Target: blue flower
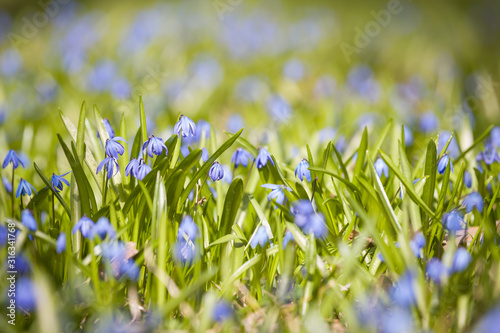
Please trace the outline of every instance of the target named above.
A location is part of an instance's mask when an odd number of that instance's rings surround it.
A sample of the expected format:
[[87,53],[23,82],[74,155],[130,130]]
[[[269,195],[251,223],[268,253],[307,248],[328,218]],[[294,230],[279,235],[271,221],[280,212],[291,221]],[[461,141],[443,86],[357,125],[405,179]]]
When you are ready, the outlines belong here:
[[[452,133],[447,131],[443,131],[439,133],[438,142],[438,149],[437,151],[439,155],[444,152],[443,151],[445,146],[449,139],[452,135]],[[460,151],[457,140],[456,140],[455,136],[453,136],[448,147],[448,149],[447,153],[449,153],[453,158],[457,158],[460,152]]]
[[139,168],[140,163],[139,159],[133,158],[132,158],[128,164],[125,169],[125,175],[128,176],[132,176],[136,177],[138,168]]
[[51,184],[54,191],[58,192],[63,190],[63,183],[67,185],[68,186],[70,186],[69,182],[65,179],[63,177],[71,172],[67,172],[67,173],[60,175],[61,176],[53,174],[51,178]]
[[486,165],[490,165],[495,162],[500,162],[500,157],[497,153],[495,148],[490,144],[486,144],[483,152],[479,154],[480,159],[484,161]]
[[119,279],[125,276],[131,280],[137,280],[139,276],[140,269],[133,259],[129,258],[127,246],[123,242],[117,241],[119,242],[105,242],[101,244],[102,252],[103,257],[110,263],[113,270],[114,276]]
[[153,135],[151,135],[146,142],[144,142],[142,149],[146,149],[147,154],[152,158],[154,153],[154,155],[158,155],[162,154],[163,150],[165,150],[165,154],[168,154],[168,150],[166,146],[161,138],[158,138]]
[[414,253],[417,258],[421,258],[422,257],[420,251],[425,247],[426,241],[426,240],[423,234],[418,232],[410,242],[410,247]]
[[302,228],[307,224],[309,223],[310,219],[315,213],[314,209],[310,201],[308,200],[299,200],[295,202],[294,202],[291,210],[292,212],[295,216],[294,221],[297,226],[301,228]]
[[481,319],[472,332],[477,333],[497,333],[500,325],[500,306],[498,305],[491,310],[485,315]]
[[482,196],[477,192],[472,192],[465,198],[462,204],[462,206],[466,207],[466,212],[468,213],[472,212],[472,211],[475,207],[479,213],[483,213],[484,203]]
[[213,163],[210,169],[208,174],[210,178],[212,181],[216,181],[220,180],[224,178],[224,170],[220,163],[216,161],[216,162]]
[[496,127],[494,127],[490,132],[490,140],[492,145],[497,148],[500,148],[500,127],[498,126]]
[[113,137],[115,138],[107,139],[106,141],[105,148],[105,152],[107,156],[112,157],[116,159],[125,152],[125,151],[124,147],[117,141],[122,141],[126,142],[126,140],[120,137]]
[[107,172],[107,178],[109,179],[113,177],[117,172],[118,174],[119,168],[118,163],[115,158],[111,157],[107,157],[98,165],[96,173],[98,173],[102,170],[103,166],[104,168]]
[[8,232],[7,228],[5,228],[1,223],[0,226],[0,247],[2,247],[6,245],[8,241]]
[[146,164],[144,160],[141,157],[139,165],[136,172],[135,177],[140,180],[144,179],[145,176],[152,170],[150,166]]
[[198,237],[199,233],[199,229],[197,225],[193,220],[191,216],[187,215],[183,218],[183,219],[179,226],[177,237],[178,240],[183,240],[185,239],[194,240]]
[[265,227],[261,225],[257,231],[254,235],[250,243],[250,244],[253,250],[254,249],[259,245],[263,248],[266,243],[268,243],[269,239],[267,232]]
[[462,218],[456,210],[453,210],[452,212],[444,214],[442,220],[444,227],[453,233],[464,228],[465,224],[465,223]]
[[32,194],[32,190],[36,193],[37,193],[36,189],[28,182],[22,178],[21,177],[16,193],[16,198],[19,198],[19,196],[23,196],[26,195],[31,196]]
[[389,169],[387,165],[384,160],[379,157],[375,162],[374,165],[374,167],[378,176],[381,177],[383,173],[385,175],[385,177],[389,177]]
[[446,154],[442,156],[438,163],[437,169],[439,174],[444,174],[449,162],[449,164],[451,168],[451,172],[453,172],[453,165],[448,155]]
[[444,277],[448,274],[448,270],[447,269],[438,258],[433,258],[427,263],[426,268],[426,273],[429,278],[435,282],[439,284]]
[[23,277],[17,281],[16,286],[15,298],[16,304],[19,308],[28,312],[32,311],[35,307],[36,303],[36,297],[35,286],[31,280],[27,278]]
[[280,122],[285,122],[289,120],[291,116],[292,112],[291,106],[289,104],[285,99],[278,95],[273,95],[268,98],[267,103],[267,109],[269,113],[275,121]]
[[237,114],[233,114],[228,118],[226,126],[229,132],[234,133],[238,132],[238,131],[244,127],[244,121],[241,115]]
[[204,146],[202,149],[202,154],[201,159],[202,157],[203,162],[205,162],[209,159],[209,155],[208,151]]
[[196,126],[196,134],[195,138],[196,142],[199,142],[201,140],[203,133],[204,135],[206,140],[207,139],[210,137],[211,131],[211,127],[210,123],[203,119],[199,119]]
[[183,219],[179,226],[177,237],[177,241],[175,245],[175,250],[174,254],[176,259],[181,262],[190,264],[196,256],[197,252],[195,242],[199,234],[199,229],[198,227],[191,217],[187,215]]
[[299,81],[303,78],[305,74],[305,70],[304,65],[299,59],[290,59],[284,64],[283,69],[283,75],[284,77],[293,81]]
[[58,237],[56,243],[56,252],[59,254],[65,251],[66,247],[66,234],[63,232],[61,232]]
[[100,239],[104,240],[107,236],[111,239],[115,237],[116,236],[116,232],[107,217],[100,217],[97,221],[92,227],[90,231],[89,238],[92,239],[96,237],[97,235]]
[[224,172],[224,176],[222,180],[224,183],[229,184],[232,182],[233,177],[232,172],[229,166],[225,165],[222,166]]
[[218,322],[222,322],[232,317],[233,313],[233,310],[231,306],[225,301],[220,301],[215,304],[215,305],[213,309],[213,319]]
[[13,187],[12,189],[12,184],[7,178],[3,176],[2,179],[4,187],[7,193],[12,193]]
[[410,147],[413,145],[414,139],[413,133],[409,127],[405,125],[404,126],[404,132],[405,146]]
[[415,332],[415,325],[414,321],[413,316],[410,311],[397,308],[389,309],[385,311],[381,314],[382,318],[379,320],[381,321],[380,328],[380,333],[392,333],[411,332]]
[[117,277],[120,278],[124,276],[133,281],[136,281],[139,277],[140,273],[140,269],[136,262],[132,259],[129,259],[122,261],[118,267],[118,272]]
[[465,171],[463,177],[463,181],[465,185],[467,188],[471,188],[472,184],[472,176],[470,172],[469,171]]
[[37,229],[37,223],[33,215],[30,210],[26,209],[25,208],[22,212],[21,217],[21,221],[23,225],[27,228],[32,231],[36,231]]
[[295,170],[295,176],[301,180],[302,182],[305,177],[307,181],[311,182],[311,173],[309,169],[309,163],[306,159],[302,159],[296,167]]
[[[105,129],[108,134],[109,138],[114,138],[115,134],[114,130],[111,125],[108,119],[109,118],[104,118],[102,121]],[[97,130],[97,137],[100,138],[99,132]]]
[[422,132],[427,133],[435,131],[439,126],[439,120],[436,115],[432,112],[427,112],[422,115],[420,119],[419,125]]
[[288,243],[291,241],[293,242],[294,240],[293,234],[288,230],[287,230],[283,238],[283,249],[285,249]]
[[82,218],[75,224],[72,230],[72,234],[74,234],[79,230],[84,238],[88,238],[92,236],[92,232],[91,231],[94,226],[95,225],[93,221],[84,214]]
[[244,166],[245,167],[247,167],[249,161],[253,161],[253,156],[243,148],[237,148],[235,152],[233,154],[231,159],[231,163],[233,163],[235,168],[237,168],[240,164]]
[[266,184],[263,185],[260,186],[262,187],[270,189],[271,189],[271,191],[268,195],[268,200],[270,201],[274,199],[277,204],[283,205],[283,204],[286,200],[286,196],[284,191],[285,189],[291,192],[291,188],[288,187],[284,185]]
[[21,158],[17,155],[15,151],[11,149],[12,150],[9,150],[3,162],[2,168],[3,166],[4,170],[8,165],[8,164],[12,163],[14,169],[18,168],[19,164],[20,165],[24,168],[24,164]]
[[196,135],[196,125],[193,120],[181,114],[177,123],[175,124],[174,129],[174,133],[178,135],[180,135],[184,138],[186,138],[189,136],[195,137]]
[[410,272],[408,272],[403,275],[392,289],[391,293],[391,297],[393,301],[397,304],[402,307],[410,307],[416,303],[416,299],[413,285],[414,281],[414,275]]
[[451,273],[458,273],[462,272],[467,269],[467,268],[472,260],[472,256],[471,255],[467,249],[462,247],[459,247],[456,251],[453,258],[451,269]]
[[328,233],[328,230],[324,221],[324,217],[322,213],[318,213],[310,216],[308,223],[306,223],[302,229],[305,234],[314,234],[315,237],[318,238],[322,239],[326,237]]
[[268,161],[271,162],[272,165],[274,165],[274,161],[272,160],[271,155],[268,151],[267,149],[262,147],[261,149],[260,147],[258,154],[256,158],[256,164],[258,169],[260,169],[264,167],[267,163]]

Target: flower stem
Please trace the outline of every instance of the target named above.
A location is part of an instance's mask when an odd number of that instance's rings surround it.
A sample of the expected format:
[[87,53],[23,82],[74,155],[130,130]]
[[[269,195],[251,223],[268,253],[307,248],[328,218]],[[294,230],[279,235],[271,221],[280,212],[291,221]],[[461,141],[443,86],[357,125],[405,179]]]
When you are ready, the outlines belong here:
[[14,174],[15,170],[13,165],[12,170],[11,188],[11,194],[12,212],[12,218],[14,218],[15,209],[14,192]]

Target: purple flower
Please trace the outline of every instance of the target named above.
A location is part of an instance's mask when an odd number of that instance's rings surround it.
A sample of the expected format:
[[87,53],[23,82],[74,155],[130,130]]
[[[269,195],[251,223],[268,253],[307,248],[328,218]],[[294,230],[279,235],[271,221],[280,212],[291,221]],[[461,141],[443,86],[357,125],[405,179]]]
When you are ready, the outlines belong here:
[[16,193],[16,198],[19,198],[19,196],[23,196],[26,195],[31,196],[32,194],[32,190],[36,193],[37,193],[36,189],[28,182],[22,178],[21,177]]
[[90,230],[89,237],[90,239],[94,239],[97,235],[100,239],[104,240],[107,236],[111,239],[115,237],[116,236],[116,232],[107,217],[100,217]]
[[33,215],[30,210],[26,209],[25,208],[22,212],[21,217],[21,221],[23,225],[27,228],[32,231],[36,231],[37,229],[37,223]]
[[293,234],[289,231],[287,230],[283,238],[283,249],[285,249],[288,243],[291,241],[293,242],[294,240]]
[[58,237],[56,243],[56,252],[59,254],[65,251],[66,247],[66,234],[63,232],[61,232]]
[[103,166],[104,168],[107,172],[107,178],[109,179],[113,177],[117,172],[118,174],[119,168],[118,163],[115,158],[111,157],[107,157],[98,165],[96,173],[98,173],[102,170]]
[[216,162],[213,163],[210,169],[208,174],[210,178],[212,181],[216,181],[220,180],[224,178],[224,170],[220,163],[216,161]]
[[150,166],[145,163],[145,162],[141,157],[139,165],[136,172],[135,177],[140,180],[144,179],[145,176],[152,170]]
[[139,159],[133,158],[132,158],[130,162],[128,164],[125,169],[125,175],[128,176],[132,176],[136,177],[138,168],[140,164],[140,163]]
[[453,165],[448,155],[446,154],[442,156],[438,163],[437,169],[439,174],[444,174],[449,162],[449,164],[451,168],[451,172],[453,172]]
[[465,198],[462,204],[462,206],[466,207],[466,212],[468,213],[472,212],[472,211],[475,207],[479,213],[483,213],[484,203],[482,196],[477,192],[472,192]]
[[389,169],[387,165],[384,160],[383,161],[380,157],[375,161],[374,166],[374,167],[378,176],[381,177],[383,173],[386,176],[384,177],[389,177]]
[[3,162],[2,168],[3,166],[4,170],[8,165],[8,164],[12,163],[13,167],[13,169],[16,169],[20,164],[24,169],[24,164],[21,158],[17,155],[15,151],[11,149],[12,150],[9,150]]
[[274,199],[276,203],[280,204],[281,206],[286,200],[286,196],[284,191],[285,189],[291,192],[291,188],[288,187],[284,185],[266,184],[263,185],[260,186],[262,187],[270,189],[271,189],[271,191],[268,195],[268,200],[270,201]]
[[140,269],[133,259],[130,259],[127,255],[127,247],[124,243],[120,241],[116,242],[105,242],[101,244],[102,251],[102,255],[111,265],[113,269],[114,276],[119,279],[125,276],[131,280],[137,280],[139,276]]
[[63,184],[65,184],[68,186],[70,186],[69,182],[65,179],[63,177],[71,172],[67,172],[67,173],[60,175],[61,176],[53,174],[51,178],[51,184],[54,191],[58,192],[63,190]]
[[267,163],[268,161],[271,162],[272,165],[274,165],[274,161],[272,160],[271,155],[267,149],[262,147],[261,149],[260,147],[258,154],[256,158],[256,164],[258,169],[260,169],[264,167]]
[[240,164],[244,166],[245,167],[247,167],[249,161],[253,161],[253,156],[243,148],[237,148],[235,152],[233,154],[231,159],[231,163],[233,163],[235,168],[237,168]]
[[193,120],[181,114],[177,123],[175,124],[174,129],[174,133],[178,135],[180,135],[184,138],[187,138],[188,136],[195,137],[196,135],[196,125]]
[[230,131],[231,133],[235,133],[237,132],[244,127],[244,121],[241,115],[237,114],[233,114],[228,118],[226,126],[229,132]]
[[74,234],[79,230],[84,238],[88,238],[93,235],[91,231],[94,226],[95,225],[93,221],[84,214],[82,218],[76,223],[72,230],[72,234]]
[[438,258],[433,258],[427,263],[426,268],[426,273],[429,278],[435,282],[439,284],[444,277],[448,274],[448,270],[447,269]]
[[118,159],[121,154],[122,156],[125,151],[124,147],[117,141],[121,141],[126,142],[126,140],[120,137],[113,137],[115,138],[107,139],[106,142],[105,147],[105,151],[108,156],[113,158]]
[[152,158],[154,153],[154,155],[158,155],[162,154],[163,150],[165,150],[165,154],[167,154],[168,150],[166,146],[161,138],[158,138],[153,135],[151,135],[148,139],[143,145],[142,150],[146,149],[147,154]]
[[269,239],[267,232],[264,226],[260,226],[256,233],[254,235],[250,243],[250,244],[253,250],[254,249],[259,245],[263,248],[266,243],[268,243]]
[[309,169],[309,163],[306,159],[302,159],[298,164],[295,169],[295,175],[298,179],[299,178],[302,182],[305,177],[308,182],[311,182],[311,173]]
[[444,227],[453,233],[464,228],[465,224],[465,223],[462,218],[455,209],[452,212],[444,214],[442,220]]

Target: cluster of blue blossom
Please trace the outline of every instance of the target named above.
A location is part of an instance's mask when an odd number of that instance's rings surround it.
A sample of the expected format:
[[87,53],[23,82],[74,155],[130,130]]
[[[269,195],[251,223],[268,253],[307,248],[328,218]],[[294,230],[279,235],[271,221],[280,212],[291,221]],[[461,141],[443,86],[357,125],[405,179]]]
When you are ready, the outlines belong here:
[[197,255],[197,251],[195,242],[199,236],[199,229],[197,225],[194,221],[190,215],[186,215],[182,220],[179,226],[177,234],[177,241],[175,245],[174,251],[174,255],[177,260],[182,263],[187,264],[191,264]]

